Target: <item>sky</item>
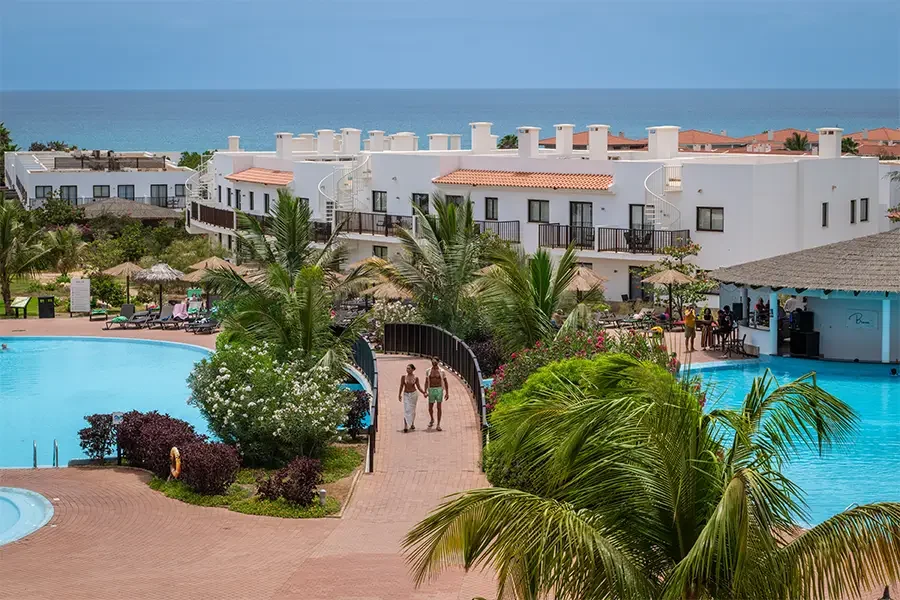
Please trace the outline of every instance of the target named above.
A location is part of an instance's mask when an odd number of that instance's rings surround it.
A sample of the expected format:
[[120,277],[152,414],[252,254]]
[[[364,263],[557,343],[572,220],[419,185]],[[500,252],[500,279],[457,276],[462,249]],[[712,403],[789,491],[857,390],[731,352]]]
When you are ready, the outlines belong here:
[[713,0],[705,1],[579,0],[0,0],[0,86],[1,90],[447,88],[900,88],[900,0]]

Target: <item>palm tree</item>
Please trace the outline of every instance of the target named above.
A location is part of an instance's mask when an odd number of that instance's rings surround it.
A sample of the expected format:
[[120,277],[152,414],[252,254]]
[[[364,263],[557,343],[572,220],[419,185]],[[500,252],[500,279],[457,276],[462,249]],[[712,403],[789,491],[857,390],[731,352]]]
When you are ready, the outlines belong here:
[[404,544],[418,584],[451,565],[495,568],[500,592],[530,599],[633,598],[696,599],[706,598],[791,599],[847,598],[900,577],[900,503],[879,503],[853,508],[807,530],[798,530],[793,523],[804,518],[803,492],[780,470],[803,448],[823,451],[851,439],[857,418],[852,409],[817,386],[814,374],[777,388],[770,372],[756,379],[739,409],[704,412],[698,391],[691,384],[679,382],[663,368],[623,355],[603,355],[583,368],[579,382],[560,378],[517,402],[501,403],[492,415],[491,453],[499,460],[528,469],[534,490],[492,488],[469,491],[443,504],[409,533]]
[[[505,247],[497,250],[492,256],[495,267],[483,275],[484,301],[488,320],[505,349],[510,352],[533,346],[535,342],[553,337],[557,332],[552,323],[553,316],[560,308],[564,295],[578,268],[576,255],[573,247],[569,247],[555,266],[548,251],[540,249],[530,257],[520,250]],[[597,287],[581,294],[581,303],[590,303],[599,297],[601,290]],[[575,310],[560,331],[564,332],[577,325],[576,321],[583,311]]]
[[418,305],[426,321],[438,325],[458,334],[465,326],[466,307],[471,306],[470,285],[477,277],[477,272],[490,241],[479,233],[474,223],[471,201],[467,200],[460,205],[447,201],[441,193],[431,196],[435,214],[425,214],[419,206],[413,205],[419,232],[401,229],[397,233],[404,251],[402,256],[390,262],[371,258],[370,263],[380,275],[402,289],[408,291]]
[[516,135],[511,134],[507,134],[500,138],[497,145],[498,149],[514,149],[518,148],[518,139]]
[[859,155],[859,146],[857,142],[853,139],[848,137],[842,138],[841,150],[842,154]]
[[48,257],[53,266],[63,275],[68,275],[69,272],[80,264],[81,257],[86,244],[82,239],[81,231],[76,225],[72,224],[66,227],[61,227],[47,232],[46,246],[49,250]]
[[5,307],[6,315],[12,315],[11,303],[12,299],[11,288],[12,278],[32,272],[40,260],[46,255],[47,251],[42,242],[43,233],[39,231],[29,231],[24,222],[24,210],[18,200],[0,200],[0,291]]
[[785,150],[800,151],[805,151],[809,149],[809,144],[807,135],[802,135],[798,132],[794,132],[791,136],[785,139],[784,146]]
[[[18,150],[18,146],[13,143],[10,133],[4,122],[0,122],[0,165],[4,165],[4,156],[5,152],[14,152]],[[5,167],[0,170],[0,184],[4,184],[5,172]],[[9,183],[10,187],[13,183]]]

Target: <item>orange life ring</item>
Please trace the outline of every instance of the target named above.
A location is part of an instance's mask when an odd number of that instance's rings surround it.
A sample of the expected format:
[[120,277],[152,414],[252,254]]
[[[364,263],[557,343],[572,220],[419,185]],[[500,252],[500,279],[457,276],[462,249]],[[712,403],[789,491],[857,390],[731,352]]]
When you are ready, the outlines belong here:
[[179,479],[182,469],[182,465],[181,460],[180,453],[177,447],[172,447],[170,451],[170,473],[173,479]]

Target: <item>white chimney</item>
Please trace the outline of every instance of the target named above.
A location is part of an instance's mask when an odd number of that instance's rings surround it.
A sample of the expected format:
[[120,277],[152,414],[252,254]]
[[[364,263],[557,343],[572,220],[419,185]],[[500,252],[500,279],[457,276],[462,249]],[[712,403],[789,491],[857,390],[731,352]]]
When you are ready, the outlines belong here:
[[240,140],[240,136],[228,136],[228,152],[237,152],[240,150],[239,145]]
[[538,156],[538,146],[540,127],[522,126],[517,129],[518,139],[518,155],[523,158],[533,158]]
[[470,123],[471,129],[471,151],[476,154],[487,153],[496,149],[496,143],[492,141],[491,134],[491,129],[492,123],[488,122],[475,122]]
[[399,132],[392,135],[390,139],[390,149],[393,151],[415,151],[415,134],[411,132]]
[[369,136],[368,141],[369,145],[368,149],[372,152],[380,152],[384,150],[385,141],[384,130],[371,130],[368,132]]
[[316,131],[317,141],[317,153],[320,155],[332,155],[334,152],[334,131],[330,129],[321,129]]
[[574,124],[557,124],[554,125],[556,132],[556,150],[558,154],[565,156],[571,155],[573,151],[573,146]]
[[723,130],[720,131],[720,135],[724,137],[727,136],[727,131],[723,129]]
[[648,128],[648,151],[650,158],[659,158],[663,159],[677,156],[679,144],[678,135],[681,127],[675,126],[659,126]]
[[361,130],[353,128],[341,128],[342,152],[345,154],[358,154],[360,150]]
[[296,151],[311,152],[315,150],[315,138],[313,133],[309,133],[298,134],[298,137],[294,139],[294,147]]
[[370,139],[365,139],[367,140],[364,140],[362,145],[363,147],[363,151],[370,151]]
[[282,159],[290,159],[292,150],[292,133],[284,132],[276,133],[276,157]]
[[449,150],[461,150],[461,134],[449,134]]
[[770,141],[774,141],[774,132],[773,130],[769,130],[767,133],[767,140]]
[[841,154],[842,136],[843,128],[818,128],[817,132],[819,136],[819,140],[818,145],[819,149],[818,154],[820,158],[839,158]]
[[589,136],[589,142],[588,147],[590,160],[604,161],[608,159],[608,139],[609,125],[599,124],[593,124],[588,126]]
[[437,133],[439,134],[428,134],[429,144],[429,150],[434,151],[446,151],[448,148],[448,144],[449,136],[446,134]]
[[418,151],[419,147],[419,136],[415,135],[414,138],[413,150]]
[[867,140],[869,139],[869,133],[867,129],[863,129],[862,135],[862,139]]

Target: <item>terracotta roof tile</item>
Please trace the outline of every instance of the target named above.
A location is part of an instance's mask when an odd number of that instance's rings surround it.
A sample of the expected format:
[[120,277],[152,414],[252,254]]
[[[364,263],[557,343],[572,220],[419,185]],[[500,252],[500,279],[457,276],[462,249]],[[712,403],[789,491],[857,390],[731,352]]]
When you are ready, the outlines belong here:
[[294,177],[293,172],[259,168],[254,167],[226,176],[227,180],[279,186],[285,186],[292,182]]
[[607,191],[613,183],[613,175],[599,174],[577,174],[505,171],[460,169],[443,176],[433,179],[433,183],[438,184],[467,185],[493,187],[513,187]]
[[[617,147],[631,147],[646,146],[646,141],[635,140],[611,134],[607,135],[607,147],[613,149]],[[573,133],[573,146],[576,148],[587,148],[589,144],[589,132],[583,131]],[[539,140],[539,145],[546,147],[556,147],[556,137],[550,137]]]
[[772,140],[769,140],[769,132],[763,132],[743,137],[739,140],[749,143],[756,142],[760,143],[771,142],[783,144],[787,138],[791,137],[795,132],[801,135],[806,135],[809,142],[814,144],[818,142],[818,135],[816,132],[791,128],[776,130],[772,131]]
[[882,145],[875,143],[877,144],[859,144],[858,148],[860,156],[890,156],[900,158],[900,145],[895,145],[891,146],[887,145]]
[[843,137],[849,137],[857,141],[864,142],[900,141],[900,129],[893,129],[884,127],[868,130],[868,136],[865,140],[863,131],[846,134]]
[[679,145],[708,144],[718,145],[729,144],[736,145],[741,143],[740,139],[731,137],[724,135],[692,129],[679,132]]

